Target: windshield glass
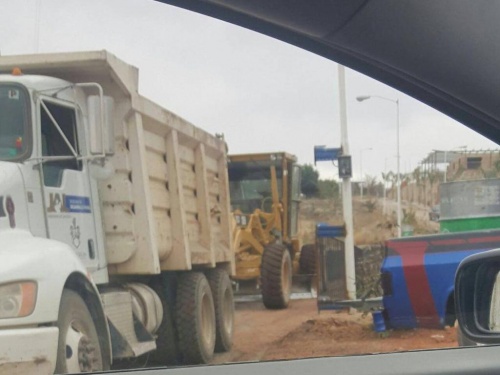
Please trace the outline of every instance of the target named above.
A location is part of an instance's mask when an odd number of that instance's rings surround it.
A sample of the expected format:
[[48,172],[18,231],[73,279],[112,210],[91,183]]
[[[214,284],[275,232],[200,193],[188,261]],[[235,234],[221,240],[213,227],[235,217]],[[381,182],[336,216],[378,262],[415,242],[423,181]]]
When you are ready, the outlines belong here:
[[[247,167],[242,163],[232,163],[228,172],[229,176],[230,198],[232,210],[239,210],[243,213],[249,214],[258,209],[269,212],[272,205],[272,188],[271,171],[269,166],[255,167],[251,168]],[[278,192],[280,192],[282,183],[281,170],[276,168]]]
[[0,86],[0,160],[11,161],[20,160],[26,157],[28,149],[27,147],[28,143],[29,116],[27,95],[26,91],[19,86],[8,84],[4,84]]

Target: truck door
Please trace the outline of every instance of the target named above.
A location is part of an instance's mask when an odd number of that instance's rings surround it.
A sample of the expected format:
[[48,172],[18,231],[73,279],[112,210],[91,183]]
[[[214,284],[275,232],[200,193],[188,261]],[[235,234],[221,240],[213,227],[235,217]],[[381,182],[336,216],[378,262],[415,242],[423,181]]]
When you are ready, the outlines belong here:
[[67,102],[41,97],[38,102],[38,106],[41,134],[41,147],[43,161],[41,171],[43,177],[45,204],[45,212],[47,219],[48,233],[50,238],[63,242],[71,246],[89,270],[96,270],[98,265],[96,244],[96,232],[93,217],[89,176],[87,163],[75,157],[81,155],[81,149],[85,147],[82,139],[84,134],[82,124],[78,124],[76,107]]

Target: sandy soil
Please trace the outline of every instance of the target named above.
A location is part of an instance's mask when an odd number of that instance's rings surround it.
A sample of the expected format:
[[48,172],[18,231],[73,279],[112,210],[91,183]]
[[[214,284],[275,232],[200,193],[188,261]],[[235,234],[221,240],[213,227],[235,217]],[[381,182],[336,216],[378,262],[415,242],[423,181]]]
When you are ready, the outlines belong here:
[[232,352],[216,356],[213,363],[219,363],[301,358],[312,357],[353,355],[358,354],[391,352],[423,349],[453,347],[457,346],[455,329],[435,330],[422,329],[416,330],[390,331],[383,335],[374,332],[371,315],[364,316],[360,313],[336,312],[324,312],[317,314],[315,300],[295,300],[288,309],[271,311],[264,308],[261,303],[238,303],[236,314],[236,330]]

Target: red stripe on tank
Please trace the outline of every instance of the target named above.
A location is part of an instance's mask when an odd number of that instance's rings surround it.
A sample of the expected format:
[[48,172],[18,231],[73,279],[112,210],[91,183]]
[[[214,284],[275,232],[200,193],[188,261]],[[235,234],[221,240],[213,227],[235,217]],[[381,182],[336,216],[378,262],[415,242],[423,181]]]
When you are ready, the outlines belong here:
[[411,305],[419,327],[437,327],[440,325],[439,318],[434,302],[425,268],[424,259],[425,253],[430,243],[422,241],[416,241],[414,242],[398,242],[388,243],[390,247],[401,256],[404,275]]

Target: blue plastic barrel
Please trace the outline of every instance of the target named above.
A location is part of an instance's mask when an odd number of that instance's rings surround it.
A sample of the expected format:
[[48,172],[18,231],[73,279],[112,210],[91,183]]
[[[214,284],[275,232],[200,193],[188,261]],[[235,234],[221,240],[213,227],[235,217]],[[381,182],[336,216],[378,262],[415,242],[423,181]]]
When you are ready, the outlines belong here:
[[374,330],[377,332],[385,332],[386,328],[384,320],[382,313],[382,311],[374,311],[376,312],[372,312],[372,316],[374,325]]

